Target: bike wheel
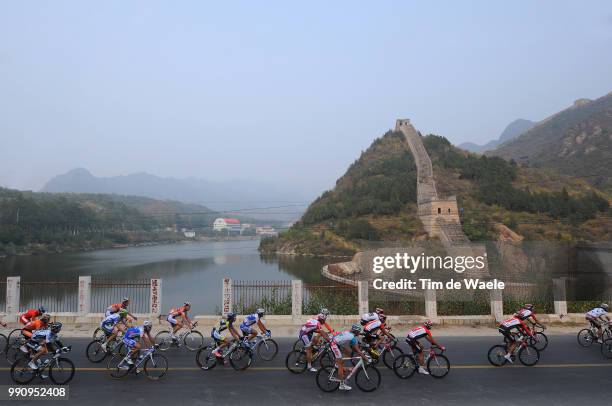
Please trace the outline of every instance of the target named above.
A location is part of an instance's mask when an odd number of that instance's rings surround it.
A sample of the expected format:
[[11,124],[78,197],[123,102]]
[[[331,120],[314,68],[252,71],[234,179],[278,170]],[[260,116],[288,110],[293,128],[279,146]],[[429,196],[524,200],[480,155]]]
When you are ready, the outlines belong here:
[[443,355],[430,356],[427,362],[427,369],[431,376],[438,379],[443,378],[449,373],[450,369],[450,363],[447,357]]
[[365,369],[359,369],[355,376],[355,383],[359,389],[365,392],[371,392],[377,389],[381,382],[381,377],[380,373],[377,368],[371,365],[366,365]]
[[278,352],[278,344],[272,339],[261,340],[257,345],[257,355],[262,359],[266,361],[270,361],[274,359],[274,358]]
[[395,359],[403,355],[403,351],[398,347],[391,347],[387,349],[386,349],[383,354],[383,362],[386,367],[390,369],[393,369],[393,367]]
[[536,364],[539,360],[540,356],[539,352],[533,345],[528,345],[519,349],[518,356],[521,363],[526,366],[532,366]]
[[505,357],[506,353],[507,353],[505,345],[495,345],[490,348],[488,352],[488,359],[490,363],[494,366],[501,366],[505,365],[508,361]]
[[23,358],[30,358],[26,356],[29,354],[26,352],[21,351],[20,347],[24,344],[22,343],[20,339],[19,341],[15,341],[12,345],[9,346],[6,352],[6,358],[9,364],[13,364],[16,360]]
[[240,371],[247,369],[251,365],[252,361],[252,352],[248,349],[242,347],[238,347],[229,356],[231,365],[235,370]]
[[86,356],[89,361],[93,363],[99,363],[103,361],[107,356],[107,352],[102,349],[102,344],[98,341],[93,341],[89,343],[86,349]]
[[416,371],[417,367],[416,361],[413,355],[403,354],[394,360],[393,369],[394,373],[401,379],[407,379],[414,375]]
[[195,331],[188,332],[184,337],[183,341],[186,348],[191,351],[196,351],[200,349],[204,346],[204,339],[203,335],[199,332],[194,330]]
[[605,340],[601,347],[601,351],[604,356],[604,357],[612,359],[612,339],[609,339]]
[[49,369],[49,377],[55,384],[60,385],[65,385],[73,379],[75,372],[75,368],[74,364],[71,360],[67,358],[60,357],[51,362]]
[[27,384],[33,380],[36,375],[36,371],[32,370],[28,365],[29,359],[25,358],[21,358],[12,364],[10,372],[11,378],[15,383],[22,385]]
[[112,356],[107,365],[107,369],[111,377],[115,379],[120,379],[127,375],[131,369],[122,369],[118,366],[122,364],[125,357],[118,354]]
[[300,340],[299,337],[294,343],[292,348],[294,349],[292,350],[300,350],[304,348],[304,343],[301,338]]
[[217,360],[213,353],[214,349],[213,347],[204,347],[197,351],[196,356],[196,363],[201,369],[205,370],[209,370],[214,368],[217,364]]
[[287,369],[294,374],[298,374],[302,373],[306,370],[307,366],[307,362],[306,353],[302,350],[294,350],[289,352],[286,358],[285,363]]
[[10,346],[14,344],[15,342],[21,338],[21,329],[14,329],[9,333],[8,338],[8,345]]
[[159,345],[159,350],[164,351],[168,350],[170,347],[172,343],[172,339],[171,334],[169,331],[159,331],[161,332],[157,333],[154,339],[155,343]]
[[4,334],[0,334],[0,352],[4,352],[5,353],[8,349],[8,339]]
[[100,327],[99,327],[95,329],[93,334],[92,335],[93,340],[99,341],[107,339],[106,338],[106,334],[104,330]]
[[316,384],[322,391],[327,392],[331,392],[335,391],[339,388],[340,382],[338,378],[336,378],[336,369],[333,367],[323,367],[317,372],[316,377]]
[[152,355],[148,356],[144,364],[144,372],[148,379],[153,380],[158,380],[162,378],[167,373],[168,367],[168,362],[166,357],[162,355],[157,353],[153,353]]
[[547,336],[543,333],[542,332],[538,332],[536,333],[535,334],[535,338],[530,338],[529,340],[529,344],[535,347],[538,351],[542,351],[546,348],[548,344],[548,340]]
[[335,357],[331,351],[327,350],[322,354],[321,354],[317,361],[318,361],[318,365],[321,367],[333,367],[333,366],[335,362]]
[[580,346],[585,347],[590,347],[596,339],[593,335],[590,329],[581,329],[577,335],[577,339]]

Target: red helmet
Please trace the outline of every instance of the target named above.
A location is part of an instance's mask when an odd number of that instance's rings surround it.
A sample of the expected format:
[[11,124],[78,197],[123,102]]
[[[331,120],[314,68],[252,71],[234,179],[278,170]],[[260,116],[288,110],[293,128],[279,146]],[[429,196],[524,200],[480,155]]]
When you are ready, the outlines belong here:
[[430,320],[426,320],[423,324],[426,328],[431,329],[433,325],[433,322]]

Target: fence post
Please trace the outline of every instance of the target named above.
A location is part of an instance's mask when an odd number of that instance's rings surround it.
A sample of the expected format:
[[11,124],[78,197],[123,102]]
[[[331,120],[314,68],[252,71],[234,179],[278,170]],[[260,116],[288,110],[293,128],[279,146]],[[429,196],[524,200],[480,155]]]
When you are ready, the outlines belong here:
[[84,316],[90,313],[91,305],[91,276],[79,276],[78,293],[78,310],[79,316]]
[[6,294],[6,313],[8,317],[17,316],[19,312],[20,300],[20,276],[14,277],[7,277]]
[[303,283],[301,280],[292,280],[292,318],[302,317]]
[[161,305],[162,283],[162,279],[151,279],[150,284],[150,313],[152,318],[159,317],[161,313]]
[[566,290],[567,282],[566,284],[567,278],[563,277],[559,278],[553,278],[553,287],[554,309],[554,313],[560,315],[568,315],[567,304]]
[[359,280],[358,283],[358,310],[359,314],[369,313],[369,298],[368,285],[367,281],[363,281]]
[[425,301],[425,314],[427,318],[432,319],[437,319],[437,306],[436,289],[427,289],[424,291]]
[[225,277],[222,282],[222,305],[221,307],[222,311],[222,315],[225,316],[232,311],[233,304],[232,301],[232,278]]
[[498,289],[490,290],[490,299],[491,315],[494,315],[495,320],[499,322],[503,320],[503,303],[502,290]]

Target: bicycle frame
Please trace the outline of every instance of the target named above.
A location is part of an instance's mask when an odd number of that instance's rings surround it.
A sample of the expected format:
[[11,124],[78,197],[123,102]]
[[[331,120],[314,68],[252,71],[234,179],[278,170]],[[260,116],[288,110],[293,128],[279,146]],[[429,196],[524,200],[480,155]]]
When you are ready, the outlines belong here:
[[[365,365],[361,357],[350,357],[344,358],[343,356],[342,361],[354,360],[359,359],[358,363],[354,366],[349,374],[345,376],[344,380],[348,380],[361,368],[364,372],[367,378],[369,379]],[[330,381],[338,382],[342,381],[338,378],[333,377],[334,373],[338,370],[337,364],[334,363],[333,369],[329,378]]]

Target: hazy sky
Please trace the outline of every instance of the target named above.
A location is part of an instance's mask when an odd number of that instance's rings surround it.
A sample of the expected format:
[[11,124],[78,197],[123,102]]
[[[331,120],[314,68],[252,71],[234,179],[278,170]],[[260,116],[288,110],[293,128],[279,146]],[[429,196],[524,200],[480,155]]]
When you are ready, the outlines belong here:
[[596,98],[612,91],[612,1],[573,2],[528,0],[507,2],[477,1],[420,2],[394,1],[301,2],[190,2],[116,1],[94,2],[0,2],[0,185],[24,189],[39,189],[49,177],[83,166],[99,177],[145,171],[162,176],[206,178],[212,180],[259,179],[284,184],[292,181],[311,194],[328,188],[370,142],[393,126],[397,117],[409,117],[419,130],[447,136],[452,142],[483,142],[496,136],[515,118],[541,119],[571,104],[578,97]]

